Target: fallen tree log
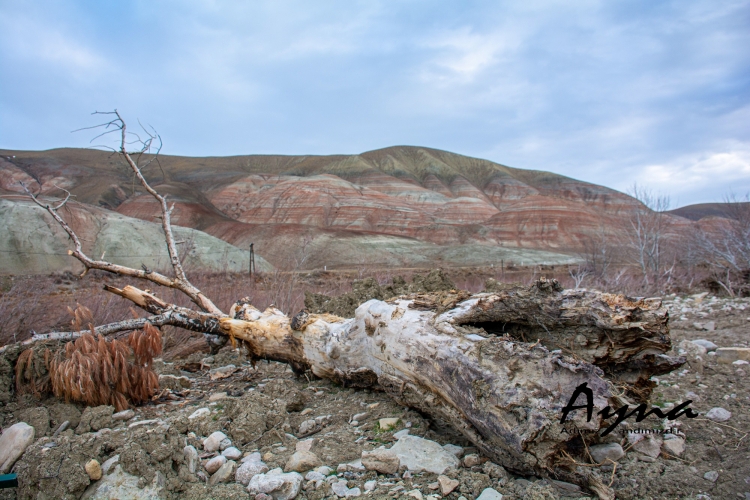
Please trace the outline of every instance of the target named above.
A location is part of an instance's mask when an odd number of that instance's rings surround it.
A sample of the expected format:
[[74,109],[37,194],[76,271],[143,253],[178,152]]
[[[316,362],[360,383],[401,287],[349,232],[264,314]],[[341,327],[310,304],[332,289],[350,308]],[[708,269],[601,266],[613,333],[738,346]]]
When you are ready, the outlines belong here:
[[[587,290],[563,290],[555,280],[541,280],[529,287],[518,286],[494,293],[445,292],[398,297],[387,302],[372,299],[358,307],[354,318],[346,319],[327,314],[301,313],[292,318],[272,307],[260,312],[247,300],[237,301],[225,317],[175,306],[133,286],[106,289],[130,300],[166,324],[221,336],[244,345],[252,359],[269,359],[287,363],[299,374],[308,372],[354,388],[379,387],[401,403],[450,424],[493,460],[518,474],[548,476],[584,485],[607,499],[611,494],[590,469],[580,465],[587,460],[584,447],[601,439],[595,432],[609,425],[596,413],[610,405],[618,407],[628,403],[628,393],[644,400],[650,392],[649,378],[680,366],[685,360],[664,355],[670,348],[667,311],[658,299],[637,299]],[[567,432],[560,423],[562,411],[577,387],[584,382],[593,392],[594,418],[587,422],[585,411],[571,413],[569,421],[579,429],[592,431],[582,444],[580,435]],[[35,339],[68,339],[76,334],[50,334]]]

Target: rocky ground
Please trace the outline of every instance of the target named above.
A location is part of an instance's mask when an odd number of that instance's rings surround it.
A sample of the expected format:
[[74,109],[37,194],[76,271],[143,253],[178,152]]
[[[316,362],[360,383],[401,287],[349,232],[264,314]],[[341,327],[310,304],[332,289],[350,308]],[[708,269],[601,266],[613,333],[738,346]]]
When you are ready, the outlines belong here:
[[[398,405],[380,392],[349,389],[324,380],[297,379],[285,364],[260,362],[253,366],[240,351],[227,347],[214,356],[199,353],[172,363],[157,362],[162,392],[152,403],[117,414],[112,407],[85,408],[51,399],[41,401],[29,395],[11,397],[0,409],[3,431],[0,437],[0,472],[17,471],[20,488],[0,490],[0,498],[45,499],[181,498],[188,499],[271,499],[374,498],[521,499],[588,498],[577,486],[537,477],[518,477],[486,459],[452,430]],[[747,351],[727,347],[748,348],[750,328],[750,299],[730,299],[698,295],[687,297],[668,296],[674,347],[690,360],[680,371],[659,378],[652,403],[666,409],[689,399],[700,417],[663,422],[652,416],[631,428],[679,427],[680,435],[622,434],[590,452],[603,465],[594,467],[620,498],[750,498],[750,429]]]

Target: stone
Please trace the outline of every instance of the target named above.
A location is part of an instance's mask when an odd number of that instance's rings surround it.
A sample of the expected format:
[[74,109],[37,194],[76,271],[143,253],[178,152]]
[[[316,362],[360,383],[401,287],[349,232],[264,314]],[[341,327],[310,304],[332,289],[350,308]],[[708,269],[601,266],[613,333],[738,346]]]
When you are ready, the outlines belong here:
[[204,451],[209,452],[219,451],[222,441],[228,437],[222,432],[216,431],[203,440],[203,445]]
[[234,364],[230,364],[225,366],[209,370],[209,376],[211,380],[218,380],[230,377],[232,375],[239,370]]
[[477,498],[476,500],[502,500],[503,495],[494,489],[492,488],[485,488],[482,492]]
[[164,422],[158,419],[150,419],[148,420],[143,420],[134,422],[128,425],[128,428],[134,428],[142,426],[153,425],[162,423]]
[[[244,458],[241,463],[236,472],[235,477],[236,482],[240,483],[246,486],[248,485],[250,481],[254,476],[268,472],[269,468],[265,463],[261,461],[259,453],[254,453]],[[249,460],[247,459],[253,456],[253,459]]]
[[348,488],[346,480],[341,480],[331,483],[331,489],[339,498],[357,497],[361,496],[361,490],[358,488]]
[[662,439],[650,434],[634,442],[632,446],[633,450],[652,458],[657,458],[661,451]]
[[707,419],[717,422],[723,422],[729,420],[732,416],[731,412],[723,408],[719,407],[714,407],[707,412],[705,416]]
[[706,349],[707,352],[711,352],[716,350],[718,347],[716,344],[710,341],[703,339],[692,340],[693,343],[698,345]]
[[235,447],[231,446],[223,450],[221,454],[226,457],[230,460],[238,460],[242,458],[242,452],[238,449]]
[[108,459],[101,465],[101,469],[103,473],[104,474],[108,474],[111,469],[117,464],[119,463],[120,456],[121,455],[117,454]]
[[407,497],[415,498],[417,500],[424,500],[424,498],[421,492],[417,489],[409,490],[406,494]]
[[615,462],[624,456],[625,454],[622,447],[619,443],[607,443],[605,444],[601,444],[590,446],[589,451],[592,457],[597,464],[605,464],[603,465],[611,464],[610,460]]
[[50,415],[49,410],[45,407],[38,407],[34,408],[29,408],[16,412],[16,417],[17,421],[26,423],[34,428],[36,438],[38,439],[48,434],[50,427]]
[[228,394],[225,392],[218,392],[210,395],[209,400],[209,402],[214,402],[222,400],[228,398]]
[[4,474],[8,473],[17,460],[21,457],[27,448],[34,440],[35,432],[33,427],[23,422],[19,422],[5,429],[0,437],[0,474]]
[[400,419],[396,417],[391,418],[383,418],[379,419],[378,424],[380,429],[384,431],[392,430],[397,426]]
[[719,474],[717,471],[708,471],[703,475],[704,479],[709,480],[707,481],[715,482],[718,480]]
[[187,466],[190,473],[195,474],[197,470],[197,467],[200,462],[199,456],[197,451],[195,447],[190,445],[184,447],[183,454],[185,458],[185,462]]
[[465,467],[470,468],[481,464],[482,460],[480,456],[476,454],[469,454],[464,457],[463,462]]
[[81,500],[109,500],[113,499],[122,500],[162,500],[165,496],[163,484],[164,477],[158,472],[151,485],[144,488],[139,487],[140,478],[129,474],[123,471],[121,465],[117,464],[114,470],[111,474],[103,476],[101,480],[90,485],[81,497]]
[[225,438],[220,441],[219,446],[219,450],[222,451],[232,446],[232,442],[229,438]]
[[209,480],[209,485],[213,485],[226,482],[231,478],[235,471],[236,462],[232,460],[228,460],[215,472],[212,475]]
[[339,464],[337,467],[337,472],[363,472],[367,469],[361,464],[361,458],[356,460],[348,463]]
[[192,384],[189,378],[184,376],[178,376],[167,374],[162,374],[158,376],[159,385],[160,389],[167,389],[173,391],[180,392],[185,389],[190,388]]
[[392,434],[395,439],[400,439],[405,436],[409,435],[410,431],[410,429],[403,429],[399,431]]
[[284,472],[305,472],[313,469],[323,464],[318,456],[309,451],[296,451],[288,460],[284,468]]
[[729,364],[735,361],[740,360],[750,361],[750,348],[732,347],[728,347],[726,348],[717,348],[715,352],[716,356],[718,362]]
[[219,470],[227,461],[226,457],[222,455],[219,455],[209,460],[205,463],[204,468],[208,473],[212,474]]
[[367,481],[364,483],[364,487],[365,491],[373,491],[376,489],[377,485],[377,481],[375,480],[369,480],[371,481]]
[[278,468],[270,471],[264,474],[258,474],[252,477],[247,487],[248,492],[255,495],[262,493],[269,495],[275,500],[290,500],[297,496],[303,478],[299,473],[295,472],[284,473]]
[[295,451],[311,451],[313,444],[314,446],[315,439],[313,438],[309,438],[311,439],[307,439],[301,440],[297,442],[295,447]]
[[191,420],[200,418],[211,414],[210,410],[207,408],[200,408],[192,413],[188,418]]
[[330,475],[333,471],[333,469],[327,466],[322,466],[317,468],[314,470],[326,476]]
[[570,483],[552,479],[547,480],[556,488],[557,488],[569,496],[571,493],[574,496],[579,497],[581,492],[581,487],[575,484]]
[[508,474],[506,470],[501,466],[490,461],[486,461],[482,467],[482,471],[493,479],[497,479],[508,478]]
[[665,440],[662,444],[661,448],[663,452],[674,457],[680,457],[685,450],[685,440],[681,438],[677,437],[676,438]]
[[394,474],[398,471],[400,464],[400,460],[396,453],[391,450],[383,449],[378,449],[370,451],[363,451],[361,455],[361,464],[368,470],[373,470],[383,474]]
[[84,411],[81,416],[80,422],[76,429],[76,434],[82,434],[93,431],[97,431],[106,428],[110,428],[113,422],[112,417],[114,410],[114,406],[104,405],[94,407],[87,407]]
[[460,484],[458,480],[450,478],[444,475],[439,475],[437,481],[441,490],[442,495],[445,496],[449,494],[457,488],[459,484]]
[[459,467],[459,459],[454,455],[446,450],[439,444],[433,441],[414,436],[405,436],[396,442],[391,449],[399,457],[401,465],[405,465],[407,469],[414,472],[425,471],[441,474],[447,470]]
[[305,476],[305,480],[310,481],[321,481],[325,480],[326,476],[325,476],[319,472],[313,470],[308,472]]
[[115,413],[112,416],[112,420],[117,421],[125,421],[129,420],[134,417],[135,417],[135,413],[132,409],[128,409],[123,411]]
[[444,449],[458,458],[462,457],[464,453],[464,448],[456,445],[451,444],[442,445]]
[[102,478],[103,472],[100,464],[97,460],[93,459],[86,463],[84,468],[89,477],[92,481],[96,481]]

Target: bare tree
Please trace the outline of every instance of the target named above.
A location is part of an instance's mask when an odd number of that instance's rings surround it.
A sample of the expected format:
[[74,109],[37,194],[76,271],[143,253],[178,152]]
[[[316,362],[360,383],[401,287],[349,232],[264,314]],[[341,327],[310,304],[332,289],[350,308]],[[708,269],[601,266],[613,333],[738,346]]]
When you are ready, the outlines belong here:
[[660,274],[663,264],[663,256],[669,221],[668,215],[664,213],[669,209],[670,201],[668,196],[658,194],[634,184],[628,193],[642,203],[632,215],[629,221],[629,226],[626,231],[628,245],[632,259],[639,267],[644,283],[648,287],[658,288],[660,284]]
[[[59,213],[70,200],[70,193],[51,204],[27,188],[32,200],[46,209],[69,235],[75,248],[69,252],[88,269],[98,269],[141,279],[183,292],[200,310],[170,304],[149,291],[128,285],[121,289],[106,285],[104,289],[128,300],[150,313],[148,318],[133,319],[91,328],[99,336],[145,327],[170,325],[218,336],[243,344],[252,358],[287,362],[297,374],[308,373],[354,387],[379,386],[399,402],[449,423],[486,454],[512,471],[572,481],[587,487],[603,499],[614,499],[614,494],[591,467],[579,467],[591,458],[577,451],[579,434],[563,432],[559,411],[578,387],[588,386],[596,420],[573,419],[585,428],[595,430],[610,427],[601,416],[607,404],[628,404],[625,398],[648,399],[650,377],[672,371],[685,360],[656,355],[671,350],[666,311],[659,299],[635,299],[592,291],[564,291],[556,281],[542,278],[527,286],[510,287],[498,293],[473,294],[458,291],[402,296],[388,302],[371,300],[357,307],[354,319],[302,312],[291,318],[273,306],[261,312],[247,299],[239,299],[226,314],[188,280],[181,264],[171,226],[173,206],[148,183],[142,171],[157,161],[161,141],[155,132],[146,132],[146,139],[130,136],[119,112],[101,113],[113,119],[101,125],[104,134],[117,133],[121,143],[115,151],[124,160],[145,190],[160,203],[162,225],[174,274],[173,278],[148,269],[134,269],[91,258],[83,252],[81,241]],[[57,332],[34,336],[27,344],[46,339],[68,340],[81,337],[81,332]],[[601,441],[599,434],[586,437],[587,445]],[[570,343],[570,337],[585,336],[585,342]],[[304,250],[295,265],[302,265],[307,254]],[[282,287],[281,294],[288,299],[290,287]],[[129,150],[132,138],[139,147]],[[148,154],[157,143],[155,154]]]
[[696,257],[699,262],[704,262],[710,267],[713,279],[731,296],[750,293],[750,192],[743,200],[732,194],[725,196],[725,219],[714,219],[711,224],[698,225],[694,235]]

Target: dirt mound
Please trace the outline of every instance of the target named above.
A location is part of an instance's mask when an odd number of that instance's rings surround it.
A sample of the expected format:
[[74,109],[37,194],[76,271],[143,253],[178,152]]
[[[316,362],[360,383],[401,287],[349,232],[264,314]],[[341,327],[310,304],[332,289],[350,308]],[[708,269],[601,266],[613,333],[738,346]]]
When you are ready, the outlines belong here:
[[375,279],[370,277],[353,282],[352,291],[336,297],[320,294],[305,292],[305,307],[308,312],[319,314],[328,313],[347,318],[353,317],[357,307],[370,299],[384,300],[403,295],[418,293],[426,293],[448,291],[456,288],[455,284],[444,273],[441,269],[435,269],[425,275],[421,274],[414,275],[410,284],[402,276],[393,277],[391,284],[381,286]]

